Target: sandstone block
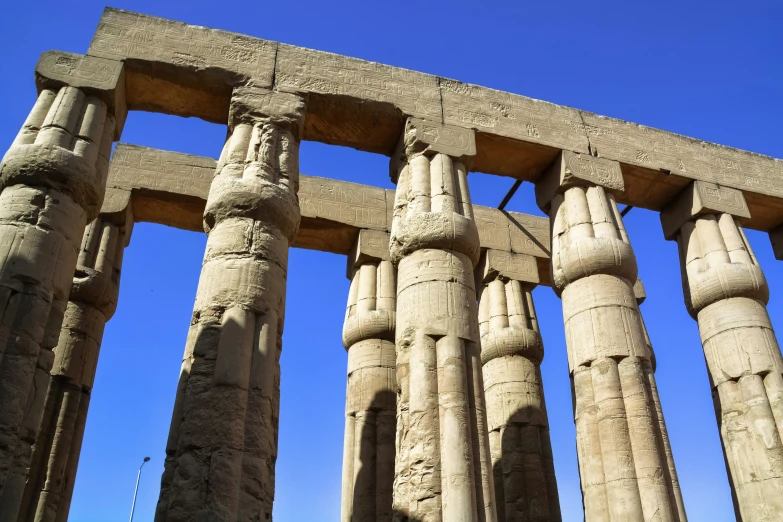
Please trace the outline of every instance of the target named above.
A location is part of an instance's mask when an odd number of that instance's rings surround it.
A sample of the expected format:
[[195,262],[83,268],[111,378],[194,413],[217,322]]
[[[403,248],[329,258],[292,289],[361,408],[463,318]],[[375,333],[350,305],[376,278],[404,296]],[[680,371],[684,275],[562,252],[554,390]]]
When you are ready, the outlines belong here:
[[670,240],[675,238],[676,234],[685,223],[698,216],[709,214],[729,214],[740,219],[751,217],[742,191],[713,183],[702,181],[694,181],[673,201],[660,213],[661,221],[665,238]]
[[618,162],[592,156],[564,150],[544,173],[536,184],[536,202],[542,210],[547,211],[555,195],[559,193],[564,193],[568,188],[578,186],[601,186],[608,192],[615,195],[624,192],[624,184],[622,172]]
[[97,97],[105,103],[109,111],[116,119],[114,134],[115,141],[120,138],[127,114],[125,75],[124,62],[115,60],[58,51],[49,51],[42,54],[35,68],[36,83],[39,93],[45,90],[57,90],[62,87],[67,86],[78,88],[86,94]]

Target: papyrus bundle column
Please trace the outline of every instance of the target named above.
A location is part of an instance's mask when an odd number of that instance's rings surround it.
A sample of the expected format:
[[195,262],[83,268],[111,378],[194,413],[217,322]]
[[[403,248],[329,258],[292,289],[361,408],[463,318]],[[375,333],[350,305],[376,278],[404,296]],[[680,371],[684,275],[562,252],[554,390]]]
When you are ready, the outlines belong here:
[[123,253],[130,239],[133,222],[130,192],[108,188],[99,216],[86,227],[58,344],[54,349],[55,357],[44,405],[43,414],[19,517],[19,521],[52,522],[63,522],[67,520],[101,342],[105,325],[116,310]]
[[394,488],[395,520],[466,522],[494,522],[494,495],[490,465],[473,270],[479,258],[479,240],[469,195],[466,163],[476,152],[473,132],[409,118],[403,137],[392,161],[391,173],[397,184],[390,248],[392,259],[398,266],[396,347],[398,384],[397,451]]
[[702,182],[693,182],[661,215],[665,238],[678,241],[686,307],[698,324],[707,364],[717,418],[735,500],[738,521],[769,522],[783,519],[783,360],[766,308],[769,292],[766,280],[738,220],[750,217],[742,193],[737,190]]
[[391,522],[395,455],[396,397],[396,361],[394,338],[396,318],[396,295],[395,272],[389,257],[389,235],[384,232],[361,230],[348,258],[347,272],[351,283],[343,332],[343,343],[348,353],[348,378],[346,394],[346,412],[341,521],[346,522]]
[[39,94],[34,107],[0,165],[0,246],[0,307],[3,319],[0,325],[0,520],[15,520],[21,502],[33,444],[36,438],[54,357],[53,349],[59,337],[84,228],[98,213],[104,194],[112,143],[120,128],[114,118],[124,119],[124,77],[120,62],[54,52],[43,54],[35,71]]
[[476,284],[479,289],[479,322],[481,337],[481,352],[498,522],[561,521],[549,428],[540,369],[544,353],[531,292],[539,281],[537,265],[534,257],[489,249],[483,255],[476,273]]
[[156,520],[170,522],[199,520],[232,521],[271,520],[279,411],[279,366],[284,316],[288,250],[300,220],[298,201],[298,153],[305,108],[304,98],[291,94],[242,88],[234,91],[229,122],[230,135],[223,150],[207,200],[204,222],[208,240],[178,387]]
[[[656,369],[656,362],[654,350],[652,346],[646,326],[642,317],[644,331],[644,335],[650,354],[649,378],[650,394],[652,401],[652,412],[659,425],[661,444],[661,448],[665,457],[667,466],[669,470],[669,477],[674,501],[680,514],[681,520],[685,520],[685,512],[682,494],[674,463],[673,454],[663,414],[659,395],[657,385],[654,378],[654,373]],[[642,281],[638,278],[633,287],[634,293],[638,307],[642,304],[646,298],[646,293]]]
[[683,521],[685,516],[678,507],[673,477],[666,460],[661,426],[654,406],[652,356],[632,286],[637,277],[637,265],[613,193],[623,191],[622,175],[618,163],[564,151],[536,185],[537,199],[542,209],[549,212],[552,226],[552,278],[554,287],[562,299],[567,348],[573,388],[578,457],[586,521]]

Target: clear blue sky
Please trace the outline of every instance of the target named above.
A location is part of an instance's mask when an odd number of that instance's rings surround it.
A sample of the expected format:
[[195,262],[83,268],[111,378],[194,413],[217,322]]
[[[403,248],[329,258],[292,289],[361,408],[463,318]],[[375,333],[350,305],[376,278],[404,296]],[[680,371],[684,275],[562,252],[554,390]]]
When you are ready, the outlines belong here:
[[[780,123],[783,119],[783,3],[771,0],[689,2],[681,0],[568,2],[519,0],[480,8],[481,2],[236,2],[229,0],[180,2],[115,0],[116,7],[414,69],[538,98],[777,157],[783,157]],[[138,465],[146,454],[153,458],[143,472],[136,521],[152,521],[156,501],[170,416],[206,236],[148,224],[137,224],[124,261],[119,309],[105,332],[70,518],[74,522],[126,521]],[[274,519],[279,522],[325,522],[338,520],[346,360],[340,337],[348,286],[342,256],[301,250],[291,251],[282,367],[281,416]],[[636,209],[625,219],[649,296],[642,309],[657,355],[659,389],[690,521],[725,522],[734,518],[697,326],[684,309],[676,244],[663,240],[657,213]],[[52,49],[85,53],[104,4],[96,1],[5,1],[0,12],[0,149],[6,150],[35,100],[33,70],[39,53]],[[582,520],[571,401],[560,302],[548,287],[534,291],[546,349],[543,372],[562,509],[566,522]],[[126,125],[122,141],[217,158],[225,135],[225,127],[196,120],[132,112]],[[389,187],[386,157],[313,143],[302,144],[301,169],[304,173]],[[783,263],[775,262],[766,233],[748,233],[772,289],[769,310],[774,326],[783,334]],[[470,180],[474,203],[496,206],[513,181],[474,173]],[[511,210],[540,214],[527,183],[510,204]]]

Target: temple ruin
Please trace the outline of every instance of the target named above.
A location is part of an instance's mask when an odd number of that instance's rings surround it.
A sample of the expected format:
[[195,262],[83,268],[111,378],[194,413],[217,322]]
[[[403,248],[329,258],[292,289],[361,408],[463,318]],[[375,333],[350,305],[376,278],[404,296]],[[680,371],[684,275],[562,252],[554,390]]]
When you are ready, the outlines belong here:
[[[550,286],[562,300],[585,521],[687,521],[655,378],[655,356],[639,306],[645,295],[618,203],[658,211],[665,237],[678,243],[687,310],[699,325],[738,521],[783,521],[783,360],[766,308],[770,291],[742,228],[769,232],[776,257],[783,260],[783,161],[521,96],[376,63],[108,8],[85,55],[53,51],[43,53],[34,71],[39,98],[0,165],[0,521],[67,521],[103,330],[118,302],[123,253],[137,221],[206,232],[208,239],[171,422],[156,521],[271,521],[277,448],[280,367],[289,247],[345,254],[349,287],[342,341],[348,353],[342,492],[342,522],[508,522],[561,520],[540,365],[545,353],[531,292],[536,285]],[[159,112],[227,124],[228,135],[219,160],[118,143],[128,110]],[[300,140],[318,141],[386,155],[396,191],[299,174]],[[537,203],[549,219],[471,204],[467,180],[470,170],[535,183]]]

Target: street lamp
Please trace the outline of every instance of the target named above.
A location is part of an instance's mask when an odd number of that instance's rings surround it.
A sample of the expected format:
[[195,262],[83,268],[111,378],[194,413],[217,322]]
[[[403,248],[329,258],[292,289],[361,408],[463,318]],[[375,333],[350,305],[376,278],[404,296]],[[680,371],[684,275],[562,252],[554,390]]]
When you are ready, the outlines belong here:
[[138,472],[134,495],[130,515],[130,522],[133,521],[135,506],[140,478],[141,472],[144,464],[151,460],[147,455],[144,459],[140,467]]

